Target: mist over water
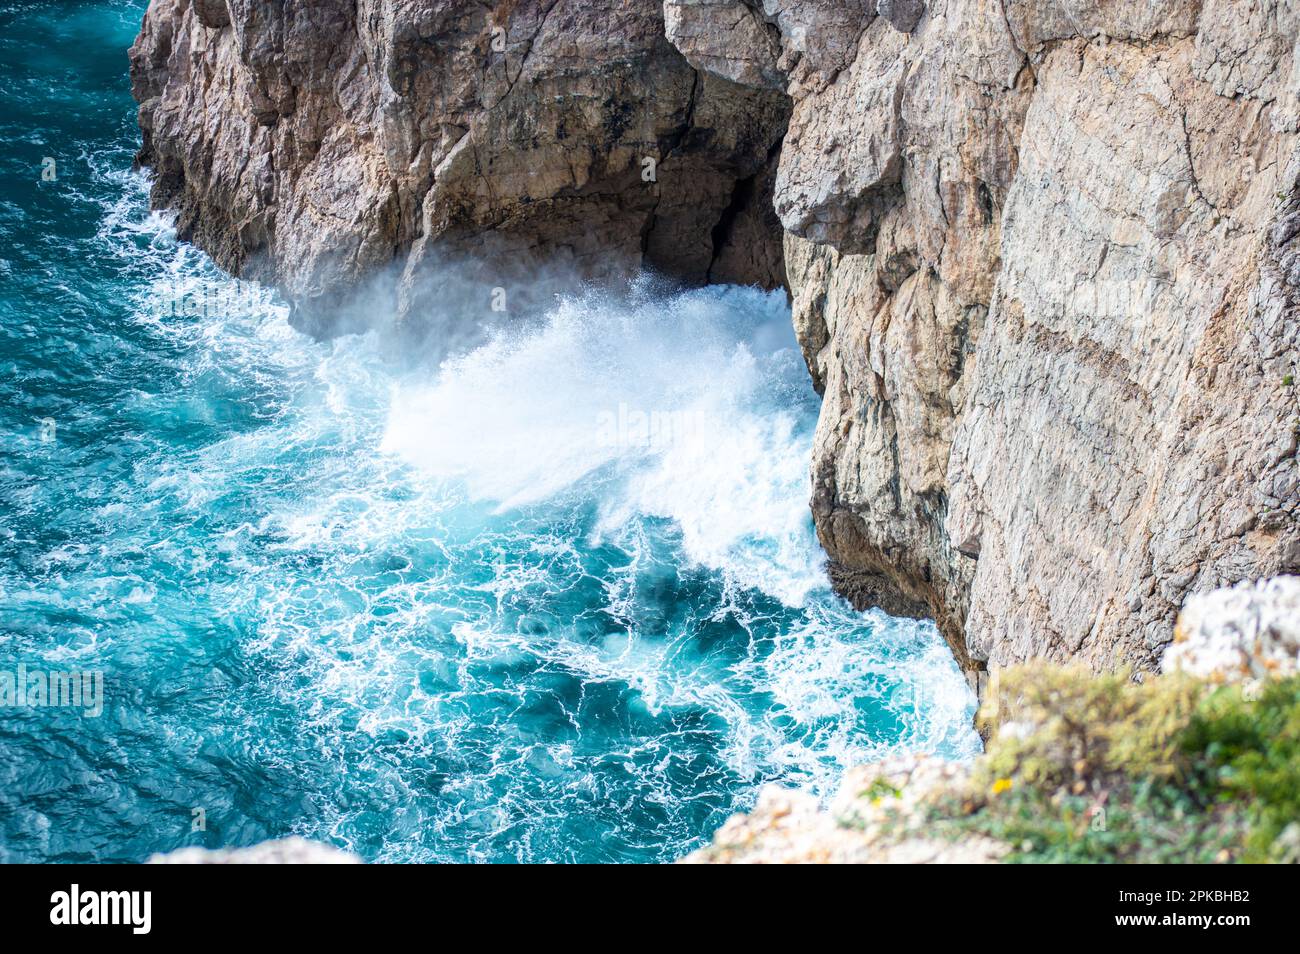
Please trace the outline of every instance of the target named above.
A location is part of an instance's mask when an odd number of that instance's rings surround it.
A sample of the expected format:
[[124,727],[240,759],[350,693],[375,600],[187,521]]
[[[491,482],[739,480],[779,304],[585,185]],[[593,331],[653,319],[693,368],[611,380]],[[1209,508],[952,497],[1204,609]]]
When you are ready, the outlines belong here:
[[[0,671],[19,665],[104,672],[104,714],[93,719],[72,708],[0,708],[0,861],[136,860],[183,845],[241,845],[294,833],[353,849],[370,861],[670,860],[698,845],[770,780],[829,794],[847,765],[902,747],[961,757],[975,752],[970,693],[933,625],[854,612],[829,592],[808,511],[808,460],[818,406],[793,338],[784,296],[731,287],[667,293],[648,281],[617,293],[575,292],[532,323],[495,326],[485,344],[441,362],[397,358],[381,331],[317,342],[293,330],[274,295],[223,275],[147,208],[147,179],[128,170],[136,141],[123,57],[143,4],[8,5],[0,50],[16,81],[0,93],[5,137],[0,247],[0,429]],[[41,157],[61,157],[58,181],[40,181]]]

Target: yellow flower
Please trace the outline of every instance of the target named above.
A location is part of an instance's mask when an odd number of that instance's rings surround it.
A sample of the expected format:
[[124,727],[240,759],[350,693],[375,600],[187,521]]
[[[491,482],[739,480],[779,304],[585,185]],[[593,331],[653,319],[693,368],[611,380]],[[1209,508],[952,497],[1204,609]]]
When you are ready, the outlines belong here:
[[996,796],[1012,788],[1012,781],[1008,778],[1000,778],[995,781],[992,787],[992,794]]

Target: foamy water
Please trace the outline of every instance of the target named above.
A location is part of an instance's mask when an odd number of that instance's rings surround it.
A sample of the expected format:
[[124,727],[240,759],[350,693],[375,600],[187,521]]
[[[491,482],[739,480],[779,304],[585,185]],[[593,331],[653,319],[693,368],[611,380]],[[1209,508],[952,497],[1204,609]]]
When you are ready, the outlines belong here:
[[[970,693],[932,625],[854,612],[829,592],[808,510],[808,458],[818,410],[781,295],[727,287],[668,294],[648,283],[614,293],[576,293],[531,323],[500,323],[483,346],[441,363],[404,356],[379,332],[317,343],[293,330],[273,294],[225,277],[145,208],[147,181],[127,171],[133,142],[124,77],[117,92],[69,94],[57,117],[79,143],[65,189],[19,190],[0,210],[30,241],[4,259],[3,333],[5,454],[0,482],[8,508],[0,532],[0,665],[57,664],[104,671],[106,700],[101,719],[61,710],[0,710],[0,860],[134,860],[184,844],[233,845],[294,833],[352,848],[369,860],[667,860],[692,849],[770,780],[828,794],[848,765],[904,747],[962,757],[975,752]],[[24,75],[41,78],[48,50],[91,49],[128,34],[132,9],[109,8],[110,30],[94,16],[50,27],[86,33],[35,45]],[[105,47],[103,69],[112,72],[120,49]]]

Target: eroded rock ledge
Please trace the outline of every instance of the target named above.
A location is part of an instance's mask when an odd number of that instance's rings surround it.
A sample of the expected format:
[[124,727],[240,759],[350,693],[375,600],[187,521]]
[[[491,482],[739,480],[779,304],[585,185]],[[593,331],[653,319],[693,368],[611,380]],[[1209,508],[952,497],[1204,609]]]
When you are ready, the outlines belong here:
[[[1000,666],[1035,657],[1155,670],[1184,596],[1238,580],[1300,569],[1297,474],[1300,223],[1296,46],[1300,9],[1292,0],[682,0],[359,1],[154,0],[131,56],[147,161],[157,169],[156,202],[180,209],[180,229],[231,268],[275,281],[294,299],[332,306],[368,274],[396,269],[405,310],[418,315],[423,273],[445,256],[514,263],[562,258],[579,274],[608,275],[646,264],[689,281],[789,282],[800,343],[824,402],[812,463],[814,516],[840,589],[859,602],[934,616],[966,667]],[[490,266],[476,281],[504,284]]]
[[360,0],[202,0],[153,0],[130,58],[144,141],[139,160],[155,169],[154,204],[179,210],[179,233],[207,250],[227,269],[275,283],[295,302],[300,321],[309,327],[348,305],[354,291],[371,300],[377,287],[399,288],[398,301],[386,304],[418,319],[428,295],[445,305],[447,275],[474,265],[473,291],[486,307],[495,286],[526,294],[532,266],[542,264],[577,278],[612,277],[646,266],[688,282],[733,281],[776,287],[784,283],[779,228],[770,207],[775,150],[785,129],[790,104],[781,91],[753,89],[691,67],[665,38],[660,6],[645,0]]

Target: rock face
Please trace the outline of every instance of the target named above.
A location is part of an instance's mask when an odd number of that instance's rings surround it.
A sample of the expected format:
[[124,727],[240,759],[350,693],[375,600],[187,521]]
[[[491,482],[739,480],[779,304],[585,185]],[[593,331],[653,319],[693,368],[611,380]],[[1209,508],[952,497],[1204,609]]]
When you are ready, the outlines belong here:
[[645,264],[690,281],[789,282],[797,335],[824,402],[812,460],[813,512],[838,587],[856,602],[936,618],[962,664],[975,669],[1037,657],[1155,670],[1185,595],[1247,578],[1300,569],[1296,367],[1300,348],[1299,4],[1292,0],[604,0],[288,2],[154,0],[131,56],[147,161],[157,169],[156,203],[178,207],[180,228],[229,267],[278,282],[297,301],[333,307],[366,275],[399,272],[403,309],[417,316],[443,261],[474,261],[478,287],[519,282],[501,263],[560,260],[578,274],[607,276]]
[[824,403],[813,461],[813,509],[838,584],[858,602],[936,616],[963,663],[998,666],[1033,657],[1155,669],[1185,593],[1296,567],[1300,551],[1296,469],[1300,270],[1296,51],[1300,6],[1283,0],[1177,0],[1137,4],[1051,0],[943,0],[847,4],[762,2],[761,14],[779,38],[726,28],[759,3],[669,1],[693,12],[683,51],[697,65],[752,82],[774,58],[794,105],[776,179],[775,206],[784,227],[795,324]]
[[527,264],[542,262],[580,277],[608,277],[645,265],[682,279],[782,284],[781,245],[770,210],[771,159],[785,127],[789,103],[779,90],[755,89],[691,68],[666,39],[660,6],[641,0],[518,0],[489,4],[458,0],[317,0],[298,2],[154,0],[130,56],[144,139],[141,160],[155,168],[154,203],[179,209],[178,231],[212,253],[223,267],[280,285],[307,323],[338,310],[361,281],[378,273],[400,278],[401,310],[418,318],[424,292],[444,297],[442,263],[473,261],[478,294],[485,306],[493,289],[527,281]]

